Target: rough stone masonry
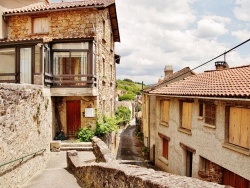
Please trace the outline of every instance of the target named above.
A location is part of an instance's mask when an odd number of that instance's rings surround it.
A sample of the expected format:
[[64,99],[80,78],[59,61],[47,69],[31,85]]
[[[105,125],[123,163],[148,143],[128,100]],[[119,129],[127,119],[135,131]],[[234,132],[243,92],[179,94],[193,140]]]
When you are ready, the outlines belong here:
[[[18,187],[33,176],[32,175],[43,168],[48,157],[49,148],[49,144],[51,140],[52,118],[51,100],[49,90],[44,88],[41,86],[25,84],[0,84],[0,187],[5,187],[14,188]],[[27,157],[20,159],[25,156]],[[34,152],[39,152],[35,154]]]
[[229,186],[220,185],[215,183],[207,182],[196,179],[183,176],[179,176],[160,171],[156,171],[152,169],[149,169],[133,165],[120,164],[110,152],[107,146],[99,138],[94,138],[92,142],[93,143],[94,153],[96,156],[97,162],[93,163],[89,163],[81,164],[76,151],[69,151],[67,154],[67,158],[68,168],[71,169],[74,174],[83,185],[83,187],[88,188],[154,188],[224,188]]

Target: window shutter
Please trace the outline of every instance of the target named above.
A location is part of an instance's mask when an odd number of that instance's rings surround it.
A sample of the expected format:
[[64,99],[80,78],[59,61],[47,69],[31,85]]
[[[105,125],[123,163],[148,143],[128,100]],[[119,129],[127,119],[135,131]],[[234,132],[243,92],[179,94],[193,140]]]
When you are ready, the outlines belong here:
[[246,109],[242,108],[231,107],[230,109],[229,128],[229,143],[231,143],[245,148],[249,148],[250,146],[250,109]]
[[182,117],[182,126],[183,128],[191,130],[192,116],[192,103],[183,102],[183,106]]

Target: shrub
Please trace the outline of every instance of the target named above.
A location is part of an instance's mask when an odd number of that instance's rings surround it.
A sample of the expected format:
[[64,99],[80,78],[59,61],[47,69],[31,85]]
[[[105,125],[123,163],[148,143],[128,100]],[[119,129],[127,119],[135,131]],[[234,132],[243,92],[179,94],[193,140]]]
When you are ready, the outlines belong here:
[[79,140],[79,141],[83,142],[87,142],[91,141],[91,138],[94,137],[94,131],[90,129],[92,128],[88,127],[85,127],[83,128],[82,128],[78,131],[77,136]]
[[119,122],[121,124],[125,124],[129,123],[131,114],[131,112],[129,108],[123,106],[119,106],[116,111],[115,114],[116,118]]
[[120,95],[118,100],[121,101],[125,101],[134,100],[135,99],[135,95],[133,94],[125,94],[121,96]]
[[117,124],[119,123],[117,119],[114,117],[108,117],[104,116],[103,118],[98,119],[96,127],[95,134],[96,136],[100,137],[109,132],[116,131],[119,129]]

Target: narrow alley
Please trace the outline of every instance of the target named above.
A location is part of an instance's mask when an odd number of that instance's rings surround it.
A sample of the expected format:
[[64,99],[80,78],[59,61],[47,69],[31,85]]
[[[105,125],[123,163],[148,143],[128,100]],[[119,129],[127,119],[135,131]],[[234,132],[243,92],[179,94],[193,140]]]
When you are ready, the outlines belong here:
[[121,137],[119,148],[117,155],[117,160],[124,164],[131,164],[146,167],[148,166],[148,161],[144,159],[144,156],[142,155],[142,151],[144,147],[143,142],[135,135],[136,125],[135,125],[132,120],[129,126],[122,132]]

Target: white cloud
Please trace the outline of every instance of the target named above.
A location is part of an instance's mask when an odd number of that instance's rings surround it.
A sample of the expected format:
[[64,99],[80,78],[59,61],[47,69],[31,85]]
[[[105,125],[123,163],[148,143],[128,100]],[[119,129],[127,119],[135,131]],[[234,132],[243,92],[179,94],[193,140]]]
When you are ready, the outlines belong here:
[[241,30],[233,31],[231,34],[237,38],[238,40],[242,42],[250,38],[250,31],[246,29]]
[[220,36],[223,35],[228,32],[226,25],[227,24],[231,21],[230,20],[229,18],[212,15],[206,15],[199,21],[198,22],[197,30],[194,31],[194,33],[197,37],[206,38],[215,38]]
[[[116,43],[116,52],[121,55],[121,64],[117,66],[117,79],[129,78],[139,82],[143,81],[149,84],[156,83],[164,74],[163,70],[166,65],[172,65],[175,72],[187,66],[194,68],[226,51],[231,48],[230,42],[224,43],[219,42],[219,38],[224,36],[231,32],[226,28],[232,20],[229,18],[205,13],[201,20],[198,21],[196,30],[194,27],[196,19],[195,12],[191,7],[192,1],[186,0],[178,0],[174,1],[166,0],[165,1],[159,0],[126,0],[126,4],[123,0],[116,0],[117,12],[122,43]],[[227,60],[230,66],[237,66],[250,62],[249,57],[242,58],[236,50],[234,52],[227,55]],[[222,60],[224,56],[194,71],[201,72],[205,70],[213,70],[215,61]]]
[[234,8],[234,13],[237,19],[238,19],[242,21],[250,21],[250,16],[249,12],[250,8],[250,1],[248,0],[236,0],[236,5],[238,6]]

